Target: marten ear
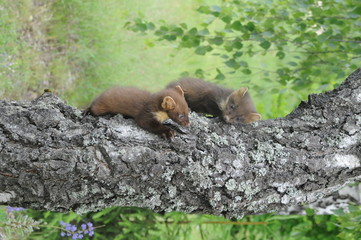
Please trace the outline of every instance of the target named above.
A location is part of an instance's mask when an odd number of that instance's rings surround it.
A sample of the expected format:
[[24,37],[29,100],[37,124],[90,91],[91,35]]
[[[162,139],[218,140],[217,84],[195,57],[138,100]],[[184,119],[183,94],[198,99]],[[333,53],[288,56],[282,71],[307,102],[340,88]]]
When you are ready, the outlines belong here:
[[240,97],[241,98],[247,93],[248,89],[247,87],[243,87],[239,89],[234,92],[233,94]]
[[245,123],[251,123],[257,121],[261,119],[261,115],[257,113],[250,113],[246,115],[245,118]]
[[161,105],[164,110],[171,110],[175,108],[176,106],[176,104],[173,98],[169,96],[166,96],[166,98],[165,96]]
[[184,92],[180,85],[176,85],[178,86],[175,86],[175,89],[179,92],[180,92],[182,96],[184,96]]

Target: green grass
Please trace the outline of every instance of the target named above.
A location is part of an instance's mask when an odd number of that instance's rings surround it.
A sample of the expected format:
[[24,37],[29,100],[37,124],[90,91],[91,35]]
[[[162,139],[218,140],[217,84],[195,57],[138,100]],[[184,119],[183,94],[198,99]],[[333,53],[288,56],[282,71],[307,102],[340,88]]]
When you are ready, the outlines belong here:
[[[129,85],[141,87],[153,91],[159,90],[170,81],[177,79],[180,73],[186,70],[195,70],[195,64],[201,62],[201,57],[196,56],[192,51],[176,51],[173,46],[157,43],[155,38],[139,35],[126,30],[124,26],[127,21],[144,15],[155,18],[163,18],[167,16],[173,16],[169,21],[181,21],[186,12],[193,12],[189,9],[194,8],[194,2],[189,0],[182,2],[183,7],[179,7],[179,1],[163,1],[163,4],[149,0],[136,3],[127,1],[109,1],[105,4],[99,1],[86,2],[70,1],[65,0],[54,4],[53,9],[55,22],[52,33],[54,37],[62,42],[68,41],[71,49],[68,56],[70,62],[76,70],[75,74],[76,78],[70,86],[64,96],[73,106],[85,106],[96,95],[113,85]],[[71,36],[77,40],[69,43]],[[206,66],[203,62],[202,66]]]
[[[52,13],[49,9],[51,5],[51,1],[39,1],[37,6],[30,0],[8,1],[0,0],[0,29],[1,33],[0,40],[0,73],[2,80],[0,83],[0,94],[1,98],[10,99],[32,99],[39,95],[44,88],[54,88],[61,92],[65,91],[64,79],[61,78],[68,66],[65,62],[61,62],[59,57],[60,51],[53,51],[57,46],[52,45],[48,35],[47,30],[51,22]],[[60,75],[54,75],[52,69],[54,68],[63,69]]]

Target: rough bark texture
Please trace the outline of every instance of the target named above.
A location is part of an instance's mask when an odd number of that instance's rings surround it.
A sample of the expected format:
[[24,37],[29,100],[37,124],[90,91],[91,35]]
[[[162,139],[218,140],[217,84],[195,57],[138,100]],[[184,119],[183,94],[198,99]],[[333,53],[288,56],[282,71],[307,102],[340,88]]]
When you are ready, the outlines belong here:
[[338,89],[322,94],[309,96],[308,102],[302,102],[298,108],[285,118],[261,121],[248,125],[229,125],[214,119],[209,119],[192,114],[190,134],[178,135],[171,143],[137,127],[132,119],[125,119],[119,115],[112,117],[82,117],[80,110],[71,107],[50,93],[46,93],[33,102],[0,102],[0,204],[15,205],[35,209],[66,211],[71,209],[80,213],[97,210],[111,206],[136,206],[149,208],[159,212],[170,211],[224,215],[228,217],[240,217],[244,214],[262,213],[280,210],[286,206],[313,202],[330,194],[348,183],[361,179],[361,69],[357,69]]

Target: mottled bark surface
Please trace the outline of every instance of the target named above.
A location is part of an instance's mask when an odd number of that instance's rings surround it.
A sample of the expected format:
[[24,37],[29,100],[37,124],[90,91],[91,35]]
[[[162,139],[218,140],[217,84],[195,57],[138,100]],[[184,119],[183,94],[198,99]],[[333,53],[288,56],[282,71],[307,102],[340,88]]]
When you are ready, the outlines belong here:
[[318,95],[312,95],[287,117],[278,119],[261,121],[250,125],[227,125],[215,119],[209,119],[192,114],[189,134],[179,135],[170,143],[137,127],[132,119],[125,119],[120,115],[112,117],[82,117],[80,110],[71,107],[49,92],[32,102],[0,102],[0,204],[58,211],[74,210],[81,213],[111,206],[136,206],[149,208],[159,212],[168,211],[179,211],[193,213],[221,214],[230,217],[239,217],[245,214],[264,213],[278,210],[286,206],[312,202],[337,190],[346,184],[361,179],[361,68],[349,76],[347,80],[335,90]]

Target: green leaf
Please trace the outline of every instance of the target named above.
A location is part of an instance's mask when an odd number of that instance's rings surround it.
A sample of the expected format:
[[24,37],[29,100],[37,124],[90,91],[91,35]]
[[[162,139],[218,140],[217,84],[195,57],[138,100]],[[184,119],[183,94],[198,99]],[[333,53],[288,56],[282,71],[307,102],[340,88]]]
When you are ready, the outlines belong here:
[[299,65],[295,62],[291,61],[287,63],[292,66],[296,66]]
[[219,68],[216,68],[217,74],[215,78],[215,79],[220,80],[224,80],[225,79],[225,75],[223,74]]
[[196,30],[198,29],[194,27],[188,31],[188,34],[192,36],[196,35],[198,31]]
[[195,72],[195,76],[199,78],[204,78],[204,70],[200,69],[197,69]]
[[164,35],[163,38],[169,41],[175,41],[177,37],[176,35],[172,35],[168,34],[170,35]]
[[247,68],[245,69],[243,69],[242,72],[247,75],[249,75],[253,72],[249,69]]
[[351,213],[356,213],[361,211],[361,210],[360,206],[349,205],[348,208]]
[[238,51],[234,53],[233,56],[235,58],[241,57],[243,54],[243,52],[242,51]]
[[164,32],[168,32],[168,27],[165,26],[161,26],[159,29],[159,30]]
[[208,14],[212,12],[211,11],[209,7],[210,6],[201,6],[196,10],[199,12],[204,14]]
[[182,28],[177,27],[173,29],[172,28],[172,33],[173,33],[178,36],[182,36],[184,32]]
[[309,216],[313,216],[314,214],[314,210],[310,208],[308,208],[304,211],[306,211],[306,215]]
[[220,6],[217,6],[216,5],[212,6],[213,13],[214,12],[221,12],[221,10],[222,10]]
[[200,44],[200,39],[197,37],[191,37],[186,35],[181,38],[181,47],[190,48],[198,47]]
[[227,42],[224,44],[224,48],[227,52],[231,52],[233,50],[233,46],[232,42]]
[[225,79],[225,75],[222,73],[218,73],[215,78],[217,80],[224,80]]
[[[266,220],[271,221],[278,221],[287,220],[294,219],[298,219],[302,218],[302,216],[296,215],[277,215],[273,216]],[[276,94],[277,92],[278,94],[278,89],[274,89]]]
[[326,31],[321,34],[317,37],[319,41],[323,42],[324,41],[329,38],[332,34],[333,33],[332,29],[330,29]]
[[156,29],[155,28],[155,25],[151,22],[150,22],[146,24],[147,28],[147,29],[152,30]]
[[284,59],[285,55],[286,54],[282,51],[278,51],[276,54],[276,55],[280,60]]
[[135,26],[137,30],[143,32],[147,30],[147,25],[143,23],[137,23]]
[[307,25],[305,23],[301,22],[301,24],[300,22],[298,26],[300,27],[300,30],[304,31],[306,29]]
[[196,48],[195,53],[199,55],[205,55],[207,52],[212,50],[213,49],[209,46],[200,46]]
[[255,30],[255,26],[253,22],[248,22],[246,26],[245,26],[247,30],[250,30],[248,31],[253,32]]
[[208,43],[214,44],[218,46],[223,44],[223,38],[221,37],[217,37],[207,40],[210,42]]
[[358,14],[356,15],[361,15],[361,6],[359,6],[355,8],[352,12],[353,13]]
[[186,23],[181,23],[180,25],[183,29],[187,29],[188,28]]
[[183,72],[179,75],[182,77],[189,77],[190,75],[188,71],[184,71],[186,72]]
[[345,211],[344,213],[343,209],[335,209],[331,211],[334,212],[335,215],[341,216],[345,216]]
[[248,63],[245,61],[241,61],[239,62],[240,66],[248,68],[246,67],[248,67]]
[[262,41],[264,42],[260,43],[260,46],[266,50],[269,48],[270,48],[271,44],[269,41]]
[[237,38],[233,40],[233,48],[238,49],[238,50],[242,48],[243,47],[242,40],[239,38]]
[[202,29],[202,30],[198,32],[198,35],[203,36],[205,36],[209,34],[209,32],[207,28],[206,28]]
[[222,16],[221,20],[226,23],[229,24],[231,22],[232,18],[232,17],[228,15],[223,17]]
[[249,33],[245,33],[242,35],[242,39],[245,40],[249,40],[250,38],[250,34]]
[[240,21],[236,21],[231,24],[231,28],[234,30],[239,31],[243,30],[244,28],[241,23]]
[[229,60],[225,62],[226,66],[227,66],[234,69],[238,69],[240,67],[239,63],[236,62],[235,59],[229,59]]

